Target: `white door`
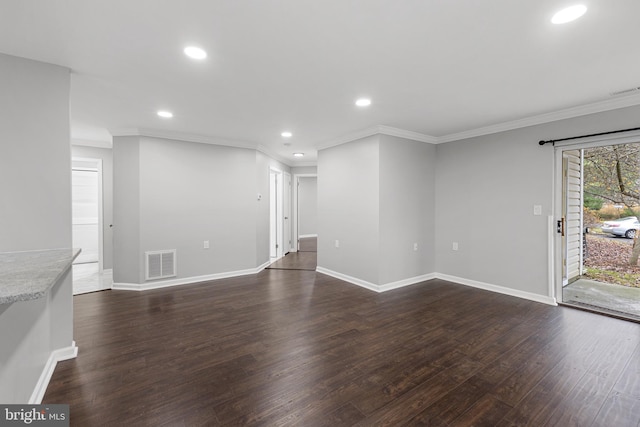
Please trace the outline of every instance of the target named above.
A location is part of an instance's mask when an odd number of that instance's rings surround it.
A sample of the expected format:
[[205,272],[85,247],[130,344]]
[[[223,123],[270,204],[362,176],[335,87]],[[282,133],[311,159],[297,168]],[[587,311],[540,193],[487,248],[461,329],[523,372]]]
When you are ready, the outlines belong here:
[[290,173],[285,173],[284,176],[284,253],[285,255],[291,251],[292,243],[292,230],[291,213],[291,202],[292,182]]
[[270,257],[273,260],[281,258],[283,255],[284,222],[283,215],[283,185],[282,172],[272,169],[270,172]]
[[100,202],[99,179],[98,170],[72,169],[72,235],[73,247],[81,249],[80,255],[75,259],[74,264],[98,263],[100,258],[100,240],[99,236],[100,228],[99,214],[100,210]]
[[562,237],[563,271],[563,287],[570,283],[582,274],[582,266],[583,262],[582,255],[583,251],[582,232],[582,207],[583,203],[582,178],[582,150],[567,150],[563,152],[563,182],[562,225],[563,230]]
[[270,175],[270,195],[269,199],[270,209],[270,243],[269,248],[270,258],[277,258],[277,236],[278,232],[277,221],[277,173],[271,170]]

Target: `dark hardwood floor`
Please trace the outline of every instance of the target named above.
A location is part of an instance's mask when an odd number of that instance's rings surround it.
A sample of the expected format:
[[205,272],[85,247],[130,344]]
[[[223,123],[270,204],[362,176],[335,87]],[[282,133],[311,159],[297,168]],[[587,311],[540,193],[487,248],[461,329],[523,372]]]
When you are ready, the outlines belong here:
[[306,270],[315,271],[317,266],[317,238],[313,237],[299,239],[299,250],[296,252],[291,252],[269,265],[268,269],[279,269]]
[[640,422],[640,325],[564,307],[554,307],[437,280],[378,294],[312,271],[290,270],[265,270],[257,275],[144,292],[108,291],[74,296],[75,336],[79,349],[78,358],[58,364],[43,402],[70,404],[72,426],[181,426],[234,425],[313,426],[387,425],[474,426],[638,426]]

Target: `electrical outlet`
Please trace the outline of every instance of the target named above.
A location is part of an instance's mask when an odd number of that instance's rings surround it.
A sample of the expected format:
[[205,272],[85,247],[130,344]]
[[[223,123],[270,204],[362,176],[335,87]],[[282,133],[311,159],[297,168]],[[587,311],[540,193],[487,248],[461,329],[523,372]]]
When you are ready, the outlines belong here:
[[414,243],[413,248],[414,251],[418,251],[418,243]]
[[210,247],[210,242],[207,240],[205,240],[203,244],[203,248],[205,249],[209,249]]
[[340,243],[339,240],[335,240],[335,248],[339,248],[340,247]]
[[452,250],[457,251],[458,251],[459,247],[458,242],[453,242],[452,245]]

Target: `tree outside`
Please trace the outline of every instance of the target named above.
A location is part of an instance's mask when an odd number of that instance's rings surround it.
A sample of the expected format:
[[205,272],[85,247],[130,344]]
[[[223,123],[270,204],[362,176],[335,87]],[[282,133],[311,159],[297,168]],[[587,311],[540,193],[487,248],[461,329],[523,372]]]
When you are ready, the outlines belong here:
[[[599,231],[598,226],[604,221],[630,216],[640,217],[640,144],[625,144],[621,145],[598,147],[584,150],[583,174],[584,182],[584,213],[585,225],[595,232]],[[640,243],[637,238],[640,233],[637,233],[632,246],[623,239],[604,239],[591,235],[587,235],[588,256],[585,262],[586,276],[596,280],[628,286],[640,287],[640,267],[637,262],[640,255]]]

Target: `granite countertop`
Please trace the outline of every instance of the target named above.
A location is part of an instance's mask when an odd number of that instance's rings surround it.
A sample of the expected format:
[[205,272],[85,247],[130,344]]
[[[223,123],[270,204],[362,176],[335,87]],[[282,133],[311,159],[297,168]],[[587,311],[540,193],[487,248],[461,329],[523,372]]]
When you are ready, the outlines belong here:
[[8,304],[20,301],[34,300],[44,297],[52,286],[56,283],[71,266],[72,262],[81,251],[77,249],[53,249],[46,250],[19,252],[10,252],[0,253],[0,304]]

